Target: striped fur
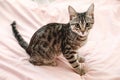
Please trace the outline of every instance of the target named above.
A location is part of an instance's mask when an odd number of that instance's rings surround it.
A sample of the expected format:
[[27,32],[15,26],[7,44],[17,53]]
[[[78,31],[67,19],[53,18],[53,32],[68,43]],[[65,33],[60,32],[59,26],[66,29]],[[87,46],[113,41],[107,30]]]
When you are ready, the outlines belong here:
[[81,57],[77,54],[77,50],[81,47],[86,44],[88,34],[93,25],[94,21],[94,17],[93,13],[94,9],[94,4],[92,4],[86,12],[82,13],[78,13],[70,6],[69,5],[68,9],[70,16],[70,22],[66,24],[58,23],[51,23],[44,26],[36,31],[32,37],[30,41],[29,45],[26,43],[19,33],[16,28],[16,23],[14,22],[11,24],[14,35],[18,42],[26,51],[30,56],[30,58],[29,60],[32,64],[37,65],[49,65],[56,66],[57,64],[55,60],[62,52],[64,56],[68,61],[77,73],[81,75],[85,74],[85,73],[84,69],[80,66],[80,63],[82,63],[86,60],[82,57]]
[[19,33],[16,28],[16,22],[15,21],[10,25],[12,26],[12,30],[14,35],[21,47],[25,49],[26,50],[28,46],[28,44],[22,37]]

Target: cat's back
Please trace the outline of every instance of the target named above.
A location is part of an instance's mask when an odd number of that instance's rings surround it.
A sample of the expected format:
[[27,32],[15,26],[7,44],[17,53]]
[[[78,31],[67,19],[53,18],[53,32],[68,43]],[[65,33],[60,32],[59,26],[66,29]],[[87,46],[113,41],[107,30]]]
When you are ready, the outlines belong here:
[[52,49],[53,47],[54,51],[54,52],[59,51],[61,50],[57,48],[60,48],[63,35],[64,30],[63,29],[65,28],[65,24],[57,23],[51,23],[46,25],[45,25],[36,31],[33,35],[31,39],[28,47],[27,50],[29,52],[33,51],[33,49],[36,50],[42,46],[47,47],[45,46],[50,46],[48,47]]
[[58,36],[62,37],[62,34],[63,30],[66,26],[66,24],[58,23],[50,23],[48,24],[47,24],[38,29],[33,35],[30,41],[30,44],[29,45],[35,44],[37,41],[42,40],[46,40],[50,41],[52,38],[56,38]]
[[62,24],[56,23],[51,23],[47,24],[38,29],[34,34],[33,37],[36,36],[42,36],[42,34],[44,39],[45,35],[44,37],[45,34],[46,36],[49,35],[48,33],[51,33],[56,32],[62,28]]

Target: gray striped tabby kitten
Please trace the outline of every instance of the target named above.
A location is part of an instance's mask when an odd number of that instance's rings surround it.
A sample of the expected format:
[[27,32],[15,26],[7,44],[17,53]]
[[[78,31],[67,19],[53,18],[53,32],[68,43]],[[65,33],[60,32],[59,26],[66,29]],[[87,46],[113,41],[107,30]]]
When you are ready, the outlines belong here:
[[68,8],[70,19],[69,23],[65,24],[61,23],[50,23],[37,30],[32,37],[29,44],[25,41],[24,40],[17,30],[16,27],[16,23],[14,22],[11,24],[14,35],[21,47],[23,47],[30,56],[29,62],[35,65],[39,65],[37,66],[43,65],[47,65],[56,66],[57,64],[55,59],[62,53],[64,56],[68,61],[74,69],[74,71],[81,75],[83,75],[85,74],[85,70],[81,67],[80,68],[80,63],[84,63],[85,59],[84,58],[79,56],[77,50],[85,44],[90,30],[93,26],[94,22],[94,4],[92,4],[88,9],[86,12],[80,13],[76,12],[70,5]]

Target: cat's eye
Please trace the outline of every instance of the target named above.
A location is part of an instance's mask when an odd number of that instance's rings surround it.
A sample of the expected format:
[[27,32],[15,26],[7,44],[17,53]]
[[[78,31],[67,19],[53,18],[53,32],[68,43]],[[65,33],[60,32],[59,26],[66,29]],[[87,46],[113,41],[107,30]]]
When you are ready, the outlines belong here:
[[86,27],[89,27],[91,25],[88,23],[86,23]]
[[79,27],[79,24],[75,24],[76,27]]

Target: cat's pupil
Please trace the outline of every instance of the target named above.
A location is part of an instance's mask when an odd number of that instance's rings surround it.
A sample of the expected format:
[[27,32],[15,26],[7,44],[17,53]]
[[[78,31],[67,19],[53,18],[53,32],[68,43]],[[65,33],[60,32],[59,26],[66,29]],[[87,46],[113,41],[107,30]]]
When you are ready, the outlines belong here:
[[86,27],[89,27],[89,23],[86,23]]
[[79,24],[75,24],[76,27],[79,28]]

